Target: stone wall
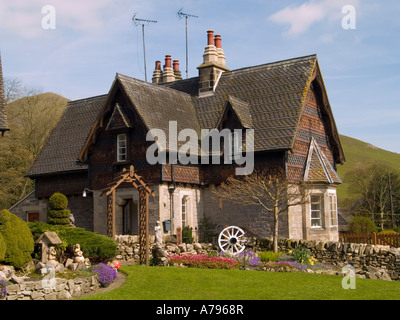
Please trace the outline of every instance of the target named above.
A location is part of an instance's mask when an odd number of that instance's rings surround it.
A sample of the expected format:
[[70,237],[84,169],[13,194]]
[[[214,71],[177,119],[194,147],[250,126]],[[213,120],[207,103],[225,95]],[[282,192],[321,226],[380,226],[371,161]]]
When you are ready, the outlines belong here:
[[56,278],[55,285],[43,287],[42,279],[38,280],[25,281],[19,284],[7,285],[7,296],[2,299],[9,300],[61,300],[70,299],[79,296],[79,295],[89,293],[97,289],[100,285],[94,275],[90,277],[82,277],[68,280],[66,279]]
[[[306,247],[312,252],[312,254],[318,261],[327,265],[337,267],[338,270],[347,265],[352,266],[355,270],[356,276],[360,278],[365,278],[389,280],[395,280],[400,281],[400,248],[395,248],[390,246],[366,244],[345,243],[337,242],[323,242],[300,240],[283,239],[279,241],[280,251],[287,252],[299,246]],[[256,240],[254,244],[254,249],[271,249],[273,243],[268,239]]]
[[[287,252],[300,246],[307,247],[318,261],[334,268],[340,273],[342,267],[349,265],[355,268],[356,277],[363,278],[391,280],[400,281],[400,248],[396,248],[388,246],[379,245],[333,242],[320,242],[313,240],[304,240],[280,239],[278,244],[279,246],[279,251]],[[170,254],[206,254],[212,250],[219,250],[216,244],[200,244],[198,243],[177,245],[173,243],[168,243],[163,245],[162,251],[156,250],[153,241],[151,237],[150,254],[150,259],[158,258],[162,258],[163,253],[158,257],[152,253],[165,251],[167,255]],[[116,240],[118,244],[118,255],[116,258],[123,262],[132,263],[139,263],[139,245],[137,236],[117,236]],[[246,247],[256,251],[263,251],[272,250],[272,241],[266,238],[260,239],[250,238]]]

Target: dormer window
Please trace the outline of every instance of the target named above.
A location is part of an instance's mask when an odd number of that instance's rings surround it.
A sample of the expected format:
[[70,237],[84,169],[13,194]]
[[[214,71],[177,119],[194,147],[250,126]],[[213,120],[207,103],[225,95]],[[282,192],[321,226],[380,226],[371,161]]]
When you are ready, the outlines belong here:
[[127,136],[124,132],[124,134],[118,134],[117,137],[117,162],[123,162],[127,160]]

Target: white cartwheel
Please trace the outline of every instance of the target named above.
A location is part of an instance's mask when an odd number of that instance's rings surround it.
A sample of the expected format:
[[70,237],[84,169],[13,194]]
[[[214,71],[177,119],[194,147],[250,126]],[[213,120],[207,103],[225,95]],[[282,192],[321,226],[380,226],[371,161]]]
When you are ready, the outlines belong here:
[[220,249],[224,252],[230,254],[235,255],[241,252],[245,249],[245,244],[246,240],[244,236],[245,232],[240,228],[236,226],[229,226],[222,230],[222,231],[219,235],[218,242]]

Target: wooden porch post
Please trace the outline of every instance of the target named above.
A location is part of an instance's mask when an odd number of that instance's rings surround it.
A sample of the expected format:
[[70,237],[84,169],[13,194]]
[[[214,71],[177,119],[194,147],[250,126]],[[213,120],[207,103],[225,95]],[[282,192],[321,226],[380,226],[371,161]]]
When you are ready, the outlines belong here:
[[139,239],[140,243],[140,265],[145,263],[148,267],[149,263],[149,215],[148,206],[149,200],[147,191],[141,187],[139,190],[139,209],[140,231],[139,229],[140,235]]
[[107,200],[107,235],[113,239],[115,238],[115,190],[112,190],[111,194],[108,195]]

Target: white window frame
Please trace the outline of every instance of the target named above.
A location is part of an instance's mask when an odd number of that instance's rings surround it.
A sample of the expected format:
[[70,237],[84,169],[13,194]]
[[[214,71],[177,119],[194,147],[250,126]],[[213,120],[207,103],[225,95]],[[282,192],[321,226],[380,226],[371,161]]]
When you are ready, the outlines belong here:
[[328,193],[329,203],[330,224],[331,227],[336,227],[338,224],[338,216],[337,197],[336,192],[332,191]]
[[[310,195],[310,220],[311,228],[322,228],[323,207],[323,195],[321,194],[314,194]],[[315,205],[317,204],[319,205],[319,209],[313,209],[313,205]],[[313,213],[317,213],[317,217],[313,217]],[[312,225],[314,221],[317,221],[317,224]],[[314,200],[318,197],[318,201]]]
[[187,195],[183,195],[181,199],[181,213],[182,229],[188,226],[188,217],[189,211],[188,213],[189,203],[189,196]]
[[123,134],[118,134],[117,137],[117,162],[123,162],[127,160],[127,136],[124,132]]
[[233,161],[236,160],[240,159],[241,155],[242,155],[243,145],[243,140],[241,134],[241,130],[239,129],[235,129],[230,133],[229,138],[229,160]]

